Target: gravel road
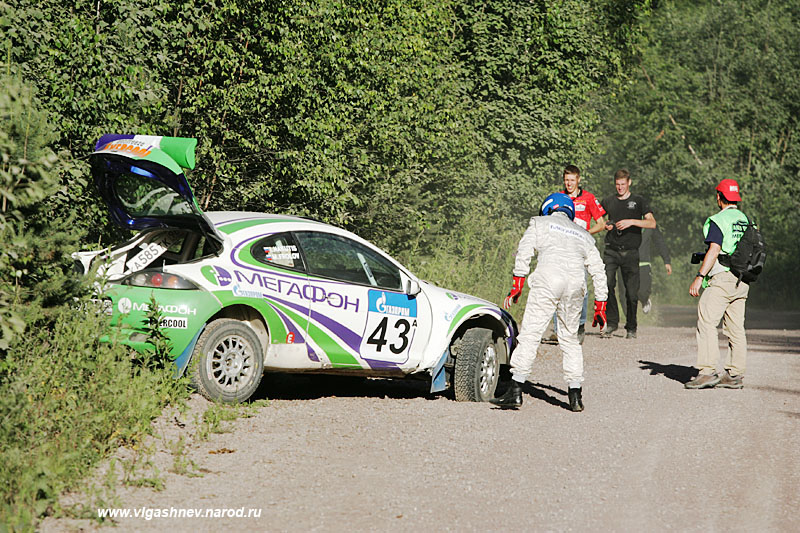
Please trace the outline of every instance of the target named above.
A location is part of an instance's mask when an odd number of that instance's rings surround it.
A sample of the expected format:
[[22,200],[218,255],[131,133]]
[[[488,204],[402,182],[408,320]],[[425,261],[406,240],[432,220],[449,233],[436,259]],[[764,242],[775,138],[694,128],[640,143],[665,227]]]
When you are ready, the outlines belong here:
[[[524,405],[518,411],[503,411],[486,404],[458,403],[444,396],[427,394],[425,382],[314,376],[266,376],[259,395],[272,401],[253,416],[231,422],[231,430],[187,446],[199,478],[166,472],[175,459],[164,442],[193,434],[191,422],[181,429],[172,414],[157,421],[156,434],[163,435],[153,460],[163,470],[165,489],[119,488],[117,506],[131,509],[210,508],[260,510],[261,518],[118,518],[116,531],[218,531],[226,529],[268,531],[476,531],[495,530],[578,531],[582,530],[799,531],[800,519],[800,313],[748,315],[749,357],[744,389],[688,391],[682,386],[693,374],[696,345],[690,310],[675,309],[661,313],[669,327],[641,326],[638,339],[602,339],[590,331],[585,342],[584,413],[569,412],[557,345],[542,344],[534,377],[525,387]],[[48,518],[41,526],[42,532],[97,529],[91,521]],[[209,405],[196,394],[189,405],[199,413]]]

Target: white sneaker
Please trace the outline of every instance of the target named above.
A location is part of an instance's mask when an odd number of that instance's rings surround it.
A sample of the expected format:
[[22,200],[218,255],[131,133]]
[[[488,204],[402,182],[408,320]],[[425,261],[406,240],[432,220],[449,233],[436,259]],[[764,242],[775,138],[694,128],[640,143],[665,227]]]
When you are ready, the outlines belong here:
[[642,309],[643,313],[647,314],[650,311],[651,307],[651,300],[652,299],[648,298],[647,302],[644,303],[642,307]]

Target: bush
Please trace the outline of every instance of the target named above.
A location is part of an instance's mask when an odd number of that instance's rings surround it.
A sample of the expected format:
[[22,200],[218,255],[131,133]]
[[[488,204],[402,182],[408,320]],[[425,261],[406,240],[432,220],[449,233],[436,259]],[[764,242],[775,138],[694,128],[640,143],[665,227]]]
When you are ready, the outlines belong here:
[[17,339],[0,365],[0,454],[4,459],[0,475],[0,528],[25,529],[32,527],[36,519],[56,508],[58,495],[89,473],[92,466],[118,446],[135,444],[149,430],[152,419],[159,415],[165,405],[180,401],[188,395],[184,380],[175,380],[171,366],[152,364],[139,353],[135,362],[126,347],[112,343],[103,343],[98,340],[108,333],[107,316],[64,307],[52,311],[53,326],[29,330],[27,334]]

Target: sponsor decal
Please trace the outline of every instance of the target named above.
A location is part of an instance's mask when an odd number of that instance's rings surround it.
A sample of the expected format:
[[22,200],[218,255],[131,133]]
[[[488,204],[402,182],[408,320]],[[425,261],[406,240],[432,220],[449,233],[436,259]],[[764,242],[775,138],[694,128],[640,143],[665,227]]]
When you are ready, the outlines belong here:
[[295,340],[295,335],[293,332],[289,332],[286,337],[286,343],[289,344],[293,344]]
[[[374,309],[378,312],[384,314],[399,316],[411,316],[412,309],[406,304],[409,302],[401,302],[407,305],[397,305],[387,304],[387,293],[383,292],[375,301]],[[414,309],[414,316],[416,316],[416,309]],[[414,308],[416,307],[416,303],[414,300]],[[372,305],[370,306],[370,310],[372,310]]]
[[179,329],[187,329],[188,325],[188,319],[184,317],[164,317],[159,321],[159,326],[164,328]]
[[331,307],[358,312],[360,307],[360,298],[352,299],[349,295],[343,294],[315,285],[301,285],[293,279],[286,279],[256,272],[245,272],[238,270],[233,270],[233,279],[243,287],[257,287],[282,296],[314,302],[327,302]]
[[227,270],[221,267],[207,265],[201,268],[201,272],[205,279],[216,286],[224,287],[230,284],[233,278]]
[[[126,314],[133,311],[148,313],[150,309],[149,304],[145,303],[132,302],[128,297],[122,297],[117,304],[117,308],[121,314]],[[176,305],[172,304],[168,304],[164,305],[159,305],[158,308],[159,312],[164,313],[184,315],[191,315],[196,316],[197,312],[196,308],[192,308],[185,304]]]
[[453,300],[457,300],[459,299],[458,295],[453,294],[449,292],[447,292],[445,293],[447,297]]
[[234,284],[232,291],[234,296],[256,298],[262,298],[264,295],[260,292],[242,289],[238,284]]
[[127,139],[109,142],[98,151],[106,151],[129,154],[133,156],[143,158],[150,154],[153,148],[153,145],[138,139]]
[[456,304],[451,310],[444,313],[444,317],[445,321],[449,322],[453,320],[453,319],[461,308],[461,305]]
[[575,207],[576,212],[581,212],[586,210],[586,205],[582,203],[577,203],[576,202]]
[[119,300],[117,305],[118,309],[121,314],[126,314],[130,312],[132,308],[132,304],[130,298],[124,297]]

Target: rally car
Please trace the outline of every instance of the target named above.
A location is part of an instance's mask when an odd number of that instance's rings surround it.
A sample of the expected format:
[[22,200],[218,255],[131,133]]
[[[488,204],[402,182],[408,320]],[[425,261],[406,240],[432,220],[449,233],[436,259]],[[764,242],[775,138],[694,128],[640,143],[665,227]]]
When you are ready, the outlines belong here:
[[77,268],[100,279],[116,338],[138,351],[149,350],[148,313],[152,300],[158,307],[161,328],[170,339],[177,374],[187,372],[198,392],[211,399],[224,402],[244,402],[257,390],[264,372],[309,372],[392,377],[416,376],[430,379],[432,393],[452,387],[458,401],[486,401],[494,396],[501,366],[507,364],[516,341],[517,326],[511,316],[491,302],[426,283],[374,245],[343,229],[300,217],[250,212],[204,212],[198,207],[183,170],[194,168],[196,139],[133,135],[105,135],[97,143],[91,159],[93,179],[116,224],[139,232],[129,241],[102,251],[76,252]]

